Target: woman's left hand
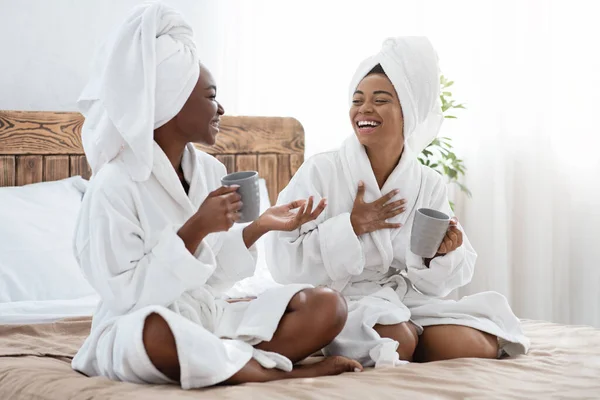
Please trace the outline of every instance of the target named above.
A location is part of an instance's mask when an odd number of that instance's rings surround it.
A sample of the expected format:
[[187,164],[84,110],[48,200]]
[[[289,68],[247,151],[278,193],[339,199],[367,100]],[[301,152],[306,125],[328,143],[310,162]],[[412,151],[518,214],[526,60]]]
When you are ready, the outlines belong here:
[[437,253],[440,255],[444,255],[449,253],[455,250],[462,245],[463,241],[463,237],[462,232],[457,226],[458,222],[457,218],[454,217],[450,220],[450,224],[445,236],[439,248]]
[[[259,217],[258,222],[261,227],[268,231],[274,230],[277,231],[291,231],[297,229],[303,224],[317,219],[326,207],[326,199],[322,199],[313,211],[313,198],[312,196],[307,200],[297,200],[287,204],[272,207],[268,209]],[[297,212],[292,211],[300,208]]]

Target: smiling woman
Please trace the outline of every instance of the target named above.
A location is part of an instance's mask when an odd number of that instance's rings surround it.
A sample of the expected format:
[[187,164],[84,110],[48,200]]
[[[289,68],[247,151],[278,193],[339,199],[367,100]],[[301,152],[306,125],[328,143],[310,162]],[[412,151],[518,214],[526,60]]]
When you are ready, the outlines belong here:
[[418,209],[431,208],[452,216],[445,183],[437,172],[419,163],[417,156],[436,136],[443,120],[439,96],[439,73],[437,56],[430,42],[424,37],[399,37],[385,40],[380,52],[360,64],[351,83],[350,118],[354,134],[347,138],[338,151],[322,153],[312,157],[302,166],[277,201],[284,203],[296,197],[316,192],[319,199],[328,199],[328,206],[318,218],[292,231],[272,233],[269,238],[269,266],[274,277],[282,283],[302,282],[327,286],[342,291],[349,305],[349,317],[343,331],[325,350],[325,354],[354,356],[365,366],[395,365],[400,360],[430,361],[463,357],[494,358],[503,353],[514,356],[528,352],[529,341],[523,334],[520,323],[501,294],[486,292],[456,301],[442,299],[455,289],[468,283],[472,276],[477,255],[457,221],[451,223],[433,258],[422,258],[410,251],[410,230]]
[[[382,187],[399,160],[401,152],[397,150],[403,148],[404,142],[404,124],[401,104],[392,83],[385,74],[381,65],[377,64],[367,74],[357,87],[354,93],[350,110],[350,118],[359,141],[365,148],[368,155],[371,151],[371,161],[379,186]],[[380,163],[385,160],[390,160],[389,166]],[[391,152],[396,154],[388,158],[387,155]],[[373,154],[379,154],[375,158]]]
[[[180,139],[190,142],[202,143],[209,146],[214,145],[216,141],[216,137],[219,132],[220,117],[226,112],[216,99],[217,89],[215,81],[210,71],[200,63],[199,69],[200,71],[198,80],[189,98],[184,104],[180,112],[172,119],[164,125],[157,128],[154,133],[155,139],[161,146],[174,141],[173,135],[183,136]],[[209,129],[205,129],[208,125]]]

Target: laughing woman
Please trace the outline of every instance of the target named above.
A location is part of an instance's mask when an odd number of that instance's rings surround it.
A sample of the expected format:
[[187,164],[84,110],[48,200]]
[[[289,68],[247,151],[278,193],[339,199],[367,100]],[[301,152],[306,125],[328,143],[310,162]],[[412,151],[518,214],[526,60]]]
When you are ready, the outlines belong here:
[[269,236],[267,253],[270,271],[280,283],[308,283],[341,290],[349,305],[349,318],[341,334],[324,350],[325,354],[340,354],[359,360],[364,366],[394,365],[400,360],[429,361],[465,357],[495,358],[503,353],[514,355],[526,353],[529,343],[504,297],[496,292],[485,292],[456,301],[442,299],[453,290],[470,282],[474,271],[476,254],[457,221],[453,220],[435,257],[431,259],[423,259],[412,253],[409,247],[410,231],[417,209],[432,208],[451,215],[446,186],[439,174],[418,162],[417,156],[437,135],[443,118],[439,101],[439,73],[437,55],[427,38],[401,37],[385,41],[380,52],[360,65],[351,84],[350,120],[354,133],[344,142],[339,150],[314,156],[302,166],[278,199],[279,205],[318,194],[306,204],[322,214],[316,219],[290,232],[274,232]]

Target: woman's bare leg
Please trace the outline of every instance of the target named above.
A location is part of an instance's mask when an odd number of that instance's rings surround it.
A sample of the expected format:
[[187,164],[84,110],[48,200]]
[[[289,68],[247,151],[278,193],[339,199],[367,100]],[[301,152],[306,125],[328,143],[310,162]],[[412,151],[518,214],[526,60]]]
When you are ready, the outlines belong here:
[[146,318],[143,330],[143,343],[150,360],[157,369],[172,380],[176,381],[180,381],[180,368],[175,339],[173,334],[167,322],[158,313],[151,313]]
[[389,338],[399,342],[399,346],[397,350],[400,359],[406,361],[413,361],[413,355],[417,346],[419,339],[416,326],[412,322],[408,322],[391,325],[382,325],[378,324],[374,326],[374,330],[378,332],[381,337]]
[[312,364],[295,366],[293,370],[289,372],[276,369],[265,369],[254,359],[250,360],[243,368],[222,384],[231,385],[253,382],[265,382],[283,379],[302,378],[337,375],[346,372],[352,372],[363,369],[361,365],[356,361],[337,356],[328,357],[319,362]]
[[[298,293],[292,298],[272,340],[255,346],[263,350],[277,352],[286,356],[294,362],[300,361],[329,343],[342,329],[346,321],[347,311],[344,299],[336,292],[326,289],[307,289]],[[261,382],[282,379],[331,375],[363,369],[358,362],[341,357],[330,357],[311,365],[297,366],[290,372],[273,369],[266,369],[254,360],[250,360],[244,367],[223,384],[236,384],[248,382]],[[158,314],[152,313],[146,319],[143,331],[143,342],[150,360],[158,370],[173,380],[180,381],[180,370],[175,338],[167,322]]]
[[496,336],[469,327],[456,325],[437,325],[433,326],[425,327],[423,332],[419,339],[414,358],[416,362],[426,362],[444,360],[459,358],[488,358],[493,359],[497,358],[498,350],[498,341]]
[[347,306],[343,297],[339,293],[327,288],[316,288],[312,289],[305,289],[297,293],[290,301],[286,310],[271,341],[258,344],[256,348],[267,351],[275,352],[285,356],[295,363],[299,362],[329,344],[342,330],[347,318]]

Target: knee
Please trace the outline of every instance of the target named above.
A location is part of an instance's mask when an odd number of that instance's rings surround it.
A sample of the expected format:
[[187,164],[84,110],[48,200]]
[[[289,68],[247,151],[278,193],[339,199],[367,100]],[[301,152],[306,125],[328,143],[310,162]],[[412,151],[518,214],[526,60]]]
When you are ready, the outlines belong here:
[[175,380],[179,380],[179,365],[175,340],[174,336],[168,324],[164,318],[156,313],[151,313],[145,319],[142,336],[143,344],[149,359],[156,368],[171,379]]
[[392,339],[398,342],[399,344],[397,352],[401,360],[412,361],[419,340],[416,328],[410,321],[393,325],[375,325],[374,329],[377,331],[380,336]]
[[323,330],[333,338],[341,332],[346,322],[348,314],[347,304],[343,296],[338,292],[328,288],[315,288],[306,290],[306,304],[314,318],[315,325]]
[[497,337],[483,332],[478,331],[474,333],[472,341],[473,345],[473,356],[471,357],[479,358],[496,359],[498,356],[498,349],[499,349]]
[[413,361],[413,356],[415,352],[418,345],[418,334],[416,329],[411,322],[400,323],[399,336],[399,346],[397,351],[401,360],[409,361]]

